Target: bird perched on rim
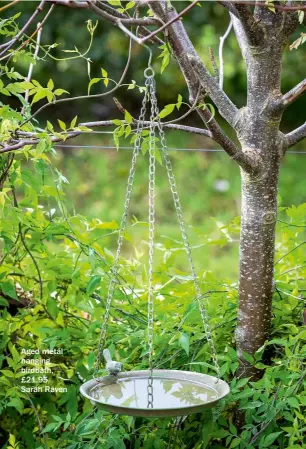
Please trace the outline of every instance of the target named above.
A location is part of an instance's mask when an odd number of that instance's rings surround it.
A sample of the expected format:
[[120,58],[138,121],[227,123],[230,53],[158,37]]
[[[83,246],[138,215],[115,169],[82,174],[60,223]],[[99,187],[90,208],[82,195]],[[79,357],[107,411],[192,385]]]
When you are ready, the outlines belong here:
[[109,373],[110,374],[115,376],[120,372],[122,371],[122,367],[123,367],[122,363],[116,361],[112,361],[110,353],[108,349],[106,349],[103,351],[103,355],[106,362],[106,369]]

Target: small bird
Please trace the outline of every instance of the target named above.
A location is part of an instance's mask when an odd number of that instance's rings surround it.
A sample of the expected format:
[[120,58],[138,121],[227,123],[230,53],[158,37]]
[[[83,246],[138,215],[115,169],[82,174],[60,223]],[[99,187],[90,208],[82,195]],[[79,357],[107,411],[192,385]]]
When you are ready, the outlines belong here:
[[108,349],[106,349],[103,351],[103,355],[106,362],[106,369],[109,373],[110,375],[117,376],[119,372],[121,372],[123,367],[122,363],[114,361],[112,361],[110,353]]

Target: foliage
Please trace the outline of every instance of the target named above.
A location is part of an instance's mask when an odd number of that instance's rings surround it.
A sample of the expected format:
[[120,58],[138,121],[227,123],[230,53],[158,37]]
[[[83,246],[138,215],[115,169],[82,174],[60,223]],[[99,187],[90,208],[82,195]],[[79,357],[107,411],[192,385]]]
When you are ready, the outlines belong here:
[[[265,373],[257,383],[237,378],[238,358],[235,350],[233,332],[235,326],[237,303],[237,285],[227,279],[216,279],[211,272],[201,269],[199,273],[201,286],[213,329],[223,378],[231,384],[231,393],[220,410],[205,414],[191,416],[173,426],[172,420],[135,422],[129,417],[111,417],[100,410],[93,410],[91,404],[81,398],[78,392],[82,380],[91,378],[94,372],[97,344],[114,254],[105,243],[111,237],[116,238],[119,226],[117,221],[104,221],[71,213],[65,200],[66,177],[53,165],[54,148],[51,139],[65,139],[65,132],[89,131],[86,127],[78,127],[76,118],[68,126],[62,120],[58,121],[60,132],[49,121],[45,127],[39,127],[31,115],[31,107],[22,97],[28,90],[32,104],[44,99],[51,103],[56,96],[66,93],[51,79],[45,83],[34,80],[29,81],[18,71],[5,65],[1,67],[3,77],[2,94],[13,97],[25,108],[24,115],[7,105],[1,105],[1,141],[5,142],[17,132],[37,132],[40,141],[37,146],[28,146],[13,155],[1,155],[0,203],[1,215],[0,305],[1,309],[0,382],[1,437],[4,449],[79,448],[98,449],[150,448],[165,449],[171,443],[173,448],[278,448],[297,449],[305,446],[305,361],[304,292],[305,288],[304,229],[306,205],[284,209],[289,223],[280,222],[276,264],[277,271],[271,339],[252,357],[245,353],[249,361]],[[156,264],[154,277],[156,304],[155,366],[164,368],[189,369],[204,373],[210,372],[211,364],[207,342],[199,316],[189,273],[179,261],[183,250],[182,242],[167,236],[157,247],[162,255]],[[125,235],[128,254],[121,258],[117,289],[112,310],[107,343],[114,357],[124,363],[125,370],[147,368],[146,319],[147,285],[147,241],[135,240],[134,234],[148,225],[134,217]],[[22,350],[39,350],[60,348],[64,353],[50,355],[52,372],[46,377],[52,391],[36,394],[21,387],[45,382],[44,376],[36,372],[28,376],[21,371],[24,364]],[[208,241],[211,246],[221,247],[238,236],[239,218],[226,225],[217,223],[222,237]],[[117,137],[129,136],[132,116],[126,112],[124,122],[118,123]],[[2,24],[2,32],[9,37],[17,34],[16,16]],[[236,408],[245,412],[245,424],[241,433],[232,423]],[[34,62],[31,52],[23,50],[14,54],[15,63]],[[101,78],[92,78],[87,89],[100,80],[106,85],[109,79],[106,69],[101,69]],[[163,117],[182,105],[182,99],[179,95],[177,103],[165,106]],[[166,68],[169,56],[164,47],[162,55],[162,69]],[[195,228],[198,241],[207,245],[207,239]],[[66,392],[53,392],[52,387],[68,388]],[[78,59],[87,55],[75,49]],[[110,3],[123,9],[123,5],[118,1]],[[92,37],[95,26],[87,28]],[[134,6],[131,1],[124,10]]]
[[[5,256],[0,267],[2,296],[1,347],[1,425],[12,443],[15,437],[19,449],[46,447],[81,448],[86,443],[88,448],[130,447],[134,432],[137,436],[136,448],[166,448],[173,423],[169,420],[163,421],[155,420],[148,432],[146,422],[135,428],[131,417],[113,418],[101,411],[92,411],[92,406],[78,396],[80,378],[89,379],[93,374],[98,336],[110,272],[115,255],[104,247],[104,238],[110,234],[117,235],[118,224],[68,214],[64,200],[65,178],[54,172],[45,153],[42,159],[32,149],[26,154],[35,166],[35,173],[29,172],[23,156],[17,156],[12,166],[6,192],[2,194],[2,221],[1,236]],[[231,394],[224,405],[220,416],[194,415],[185,420],[173,434],[173,447],[194,448],[266,448],[302,448],[305,443],[303,432],[305,425],[303,409],[306,405],[305,386],[305,327],[301,326],[301,314],[304,310],[303,293],[305,272],[303,247],[306,204],[284,210],[289,224],[280,222],[276,287],[272,336],[251,362],[266,372],[260,381],[248,383],[247,379],[236,380],[235,374],[238,364],[233,339],[237,299],[237,285],[215,280],[211,272],[200,272],[201,285],[214,331],[222,375],[231,385]],[[156,301],[156,321],[155,362],[158,367],[209,372],[210,357],[188,272],[176,268],[178,242],[175,246],[170,238],[165,245],[164,258],[155,269]],[[146,243],[135,247],[131,230],[148,225],[133,219],[124,238],[129,249],[129,258],[120,260],[120,284],[112,310],[108,344],[114,357],[122,361],[126,369],[146,369],[146,300],[147,296]],[[67,387],[67,393],[44,393],[39,395],[21,392],[21,350],[25,349],[62,347],[64,354],[51,356],[52,374],[48,375],[49,385]],[[242,433],[238,433],[232,422],[236,405],[246,412],[246,423]],[[228,241],[238,235],[239,219],[222,228]],[[17,313],[10,301],[15,298],[27,305]],[[52,170],[54,183],[43,183],[44,174]],[[267,356],[272,357],[271,367],[267,365]],[[36,413],[40,417],[41,427],[37,424]]]

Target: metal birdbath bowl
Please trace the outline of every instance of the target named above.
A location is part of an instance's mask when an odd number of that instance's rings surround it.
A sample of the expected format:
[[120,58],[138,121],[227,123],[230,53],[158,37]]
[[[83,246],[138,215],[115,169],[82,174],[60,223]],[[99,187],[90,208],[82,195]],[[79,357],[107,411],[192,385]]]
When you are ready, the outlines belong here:
[[212,408],[229,393],[230,389],[226,382],[213,376],[191,372],[175,370],[154,370],[152,374],[153,382],[153,407],[148,409],[148,402],[147,389],[150,371],[137,371],[121,372],[116,375],[110,375],[88,381],[81,386],[80,390],[81,394],[92,402],[95,406],[116,414],[145,417],[165,417],[184,416]]

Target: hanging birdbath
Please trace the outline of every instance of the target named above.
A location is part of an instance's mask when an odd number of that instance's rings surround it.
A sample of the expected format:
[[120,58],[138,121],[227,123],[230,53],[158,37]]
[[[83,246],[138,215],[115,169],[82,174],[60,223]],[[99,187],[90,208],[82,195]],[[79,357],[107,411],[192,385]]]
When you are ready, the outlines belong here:
[[[149,144],[149,263],[148,276],[149,280],[148,295],[148,370],[122,372],[122,364],[116,361],[112,361],[108,350],[104,348],[103,353],[109,375],[102,377],[97,377],[83,384],[80,390],[81,394],[88,399],[96,406],[112,413],[145,417],[163,417],[184,416],[207,409],[215,407],[218,402],[228,394],[230,390],[228,384],[220,378],[220,372],[216,353],[205,305],[202,301],[202,296],[192,257],[191,251],[175,179],[169,157],[164,133],[160,119],[155,90],[154,72],[149,62],[149,67],[144,71],[146,89],[137,126],[136,137],[126,193],[123,216],[118,234],[118,244],[106,301],[106,309],[100,335],[96,371],[99,372],[102,349],[105,345],[108,324],[114,291],[117,278],[120,254],[124,235],[136,168],[137,159],[140,152],[145,124],[145,117],[148,100],[151,104]],[[194,372],[174,370],[155,370],[153,356],[154,330],[154,296],[153,273],[155,211],[155,154],[156,130],[158,131],[163,159],[167,173],[184,245],[189,261],[201,319],[217,375],[213,376]]]
[[97,407],[116,414],[145,417],[167,417],[184,416],[202,411],[213,407],[224,397],[229,393],[229,388],[226,382],[212,376],[193,372],[174,370],[153,370],[152,374],[153,382],[153,407],[148,407],[147,388],[150,371],[137,371],[123,372],[116,375],[110,375],[100,379],[92,379],[81,386],[81,394],[88,399]]

